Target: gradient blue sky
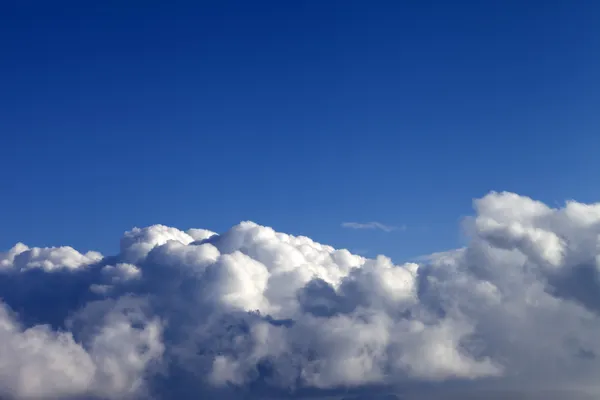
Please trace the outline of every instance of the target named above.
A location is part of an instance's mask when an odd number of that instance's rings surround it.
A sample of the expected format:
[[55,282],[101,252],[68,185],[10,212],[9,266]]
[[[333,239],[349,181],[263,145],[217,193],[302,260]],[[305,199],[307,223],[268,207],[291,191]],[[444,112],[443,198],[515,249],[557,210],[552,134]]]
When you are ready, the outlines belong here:
[[[459,218],[471,212],[471,200],[493,190],[510,190],[557,205],[570,198],[588,202],[600,200],[600,136],[600,2],[594,1],[168,1],[101,1],[14,1],[0,4],[0,172],[3,185],[0,198],[0,249],[7,249],[17,241],[38,246],[69,244],[79,249],[116,252],[115,236],[132,227],[161,223],[181,228],[200,227],[221,231],[247,218],[285,232],[307,235],[319,241],[372,255],[383,252],[399,260],[459,245]],[[344,229],[341,223],[373,221],[407,228],[390,232]]]

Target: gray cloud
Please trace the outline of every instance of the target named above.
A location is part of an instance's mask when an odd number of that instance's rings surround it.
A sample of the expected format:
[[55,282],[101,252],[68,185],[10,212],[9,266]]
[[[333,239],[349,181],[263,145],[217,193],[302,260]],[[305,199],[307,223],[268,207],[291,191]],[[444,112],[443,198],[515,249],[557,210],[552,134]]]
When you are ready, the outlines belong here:
[[365,223],[351,222],[345,222],[340,225],[344,228],[353,229],[360,229],[381,230],[386,232],[390,232],[396,230],[403,230],[406,228],[403,226],[399,227],[386,225],[382,223],[378,222],[369,222]]
[[510,392],[510,398],[539,399],[548,391],[570,393],[569,398],[599,395],[600,364],[600,204],[569,203],[558,209],[513,193],[492,193],[475,201],[475,214],[467,224],[470,240],[465,248],[433,254],[416,262],[397,265],[384,256],[370,259],[315,242],[307,237],[293,237],[250,222],[242,222],[221,235],[199,229],[185,231],[160,225],[133,229],[123,235],[119,253],[111,257],[92,252],[82,254],[69,247],[39,249],[18,244],[0,256],[0,397],[14,399],[162,399],[355,398],[370,397],[412,399],[494,398]]

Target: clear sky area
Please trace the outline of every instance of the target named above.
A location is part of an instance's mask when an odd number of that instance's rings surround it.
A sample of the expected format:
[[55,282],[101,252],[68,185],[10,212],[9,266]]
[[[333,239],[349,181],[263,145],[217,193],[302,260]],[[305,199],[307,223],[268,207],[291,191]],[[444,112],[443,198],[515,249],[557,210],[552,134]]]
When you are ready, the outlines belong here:
[[[69,244],[77,248],[114,252],[118,249],[117,237],[130,228],[159,223],[182,228],[201,227],[221,232],[244,219],[372,256],[383,252],[399,261],[460,244],[460,218],[472,213],[472,200],[493,191],[513,191],[556,205],[572,198],[588,202],[600,199],[596,183],[600,99],[600,3],[589,1],[484,1],[321,1],[75,2],[11,1],[1,4],[0,111],[2,195],[0,245],[7,249],[17,240],[40,246]],[[343,229],[344,222],[376,222],[399,229]]]

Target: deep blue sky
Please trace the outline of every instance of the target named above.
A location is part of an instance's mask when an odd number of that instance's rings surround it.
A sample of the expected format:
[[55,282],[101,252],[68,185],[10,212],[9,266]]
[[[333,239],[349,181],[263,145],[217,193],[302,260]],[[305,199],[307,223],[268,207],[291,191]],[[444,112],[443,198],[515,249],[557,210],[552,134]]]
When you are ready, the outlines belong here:
[[[391,255],[398,260],[458,245],[460,217],[471,212],[471,200],[493,190],[510,190],[556,204],[570,198],[586,201],[600,201],[600,1],[535,1],[139,1],[12,1],[0,4],[0,174],[0,249],[6,249],[19,240],[31,245],[71,245],[82,250],[116,251],[121,233],[131,227],[160,223],[184,228],[201,227],[222,231],[241,220],[250,220],[341,247]],[[407,225],[405,232],[345,231],[340,223],[378,221],[392,225]]]

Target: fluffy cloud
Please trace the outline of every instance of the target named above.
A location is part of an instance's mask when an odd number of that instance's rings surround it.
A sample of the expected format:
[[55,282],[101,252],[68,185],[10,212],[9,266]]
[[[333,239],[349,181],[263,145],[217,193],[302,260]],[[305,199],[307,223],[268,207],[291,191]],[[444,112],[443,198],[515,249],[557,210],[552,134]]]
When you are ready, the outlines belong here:
[[369,259],[250,222],[242,222],[221,235],[199,229],[184,231],[159,225],[125,232],[118,255],[105,257],[93,252],[82,254],[69,247],[41,249],[18,244],[0,256],[0,395],[12,398],[198,398],[263,398],[272,394],[317,396],[373,388],[411,395],[426,390],[511,388],[523,393],[532,388],[598,391],[600,340],[600,206],[569,202],[560,210],[512,193],[491,193],[475,202],[475,214],[466,224],[470,239],[466,248],[434,254],[421,262],[396,265],[386,256]]
[[41,248],[30,248],[22,243],[18,243],[7,252],[0,254],[0,268],[7,268],[23,270],[30,268],[40,268],[49,271],[58,268],[76,269],[99,261],[103,258],[101,254],[97,252],[89,252],[85,254],[81,254],[71,247],[67,246],[63,247]]
[[[132,316],[139,304],[126,304],[128,299],[123,298],[106,307],[99,302],[93,302],[78,313],[86,313],[87,308],[103,308],[102,312],[96,313],[80,332],[80,340],[76,340],[71,332],[62,330],[53,330],[49,325],[21,326],[6,306],[0,305],[0,393],[10,398],[74,398],[84,395],[94,395],[112,398],[133,398],[144,393],[145,386],[143,378],[152,361],[162,356],[161,326],[158,320],[147,320],[142,316]],[[82,336],[83,331],[89,334]]]

